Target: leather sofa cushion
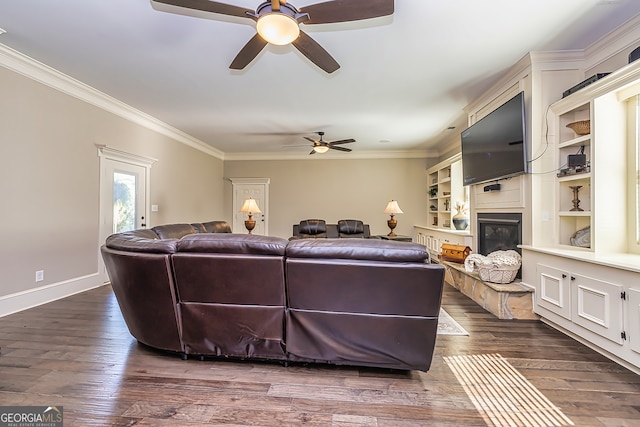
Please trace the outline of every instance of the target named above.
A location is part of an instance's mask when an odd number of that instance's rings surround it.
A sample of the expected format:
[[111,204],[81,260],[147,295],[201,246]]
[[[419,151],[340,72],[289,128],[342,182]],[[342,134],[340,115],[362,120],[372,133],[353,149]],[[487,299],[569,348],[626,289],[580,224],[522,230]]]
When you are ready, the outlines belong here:
[[209,222],[202,223],[207,233],[232,233],[230,225],[225,221],[211,221]]
[[191,224],[198,233],[231,233],[232,231],[230,225],[225,221],[211,221],[203,223],[195,223]]
[[338,220],[338,229],[340,234],[348,234],[346,235],[355,234],[364,234],[364,225],[362,221],[358,220]]
[[302,239],[290,241],[287,247],[286,256],[291,258],[342,259],[365,260],[396,262],[425,262],[430,258],[425,246],[415,243],[390,241],[378,239]]
[[179,239],[189,234],[193,234],[197,232],[195,228],[190,224],[170,224],[166,225],[161,225],[153,227],[152,230],[157,234],[160,239]]
[[325,221],[320,219],[310,219],[301,221],[300,222],[298,232],[305,235],[317,235],[326,234],[327,230]]
[[209,233],[207,234],[196,234],[188,235],[181,239],[177,244],[177,252],[184,252],[215,253],[234,254],[275,255],[284,256],[288,241],[282,238],[258,235],[226,233]]
[[158,238],[157,234],[151,230],[135,230],[135,231],[120,233],[108,237],[106,241],[106,247],[110,249],[132,252],[151,253],[163,253],[168,254],[176,252],[176,247],[177,239],[166,239],[162,240]]

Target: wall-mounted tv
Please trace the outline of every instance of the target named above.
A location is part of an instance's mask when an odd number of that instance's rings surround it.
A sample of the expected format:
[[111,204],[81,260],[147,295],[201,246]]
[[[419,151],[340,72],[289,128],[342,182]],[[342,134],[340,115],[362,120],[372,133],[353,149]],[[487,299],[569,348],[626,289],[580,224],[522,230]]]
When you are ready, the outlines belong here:
[[465,130],[461,134],[463,181],[464,185],[476,184],[527,173],[527,152],[525,140],[525,122],[524,91],[509,100]]

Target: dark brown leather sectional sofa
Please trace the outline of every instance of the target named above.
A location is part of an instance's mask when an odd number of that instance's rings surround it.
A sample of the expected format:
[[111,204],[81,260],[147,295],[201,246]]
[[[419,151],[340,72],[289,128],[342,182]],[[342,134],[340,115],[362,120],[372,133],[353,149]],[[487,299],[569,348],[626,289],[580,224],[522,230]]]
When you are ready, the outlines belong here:
[[184,356],[214,356],[294,362],[312,362],[425,371],[429,370],[434,350],[444,277],[444,267],[428,263],[426,247],[417,244],[373,239],[304,239],[291,241],[275,237],[229,233],[226,227],[207,227],[194,224],[173,224],[109,236],[101,250],[113,289],[130,332],[140,342],[149,346],[178,353]]

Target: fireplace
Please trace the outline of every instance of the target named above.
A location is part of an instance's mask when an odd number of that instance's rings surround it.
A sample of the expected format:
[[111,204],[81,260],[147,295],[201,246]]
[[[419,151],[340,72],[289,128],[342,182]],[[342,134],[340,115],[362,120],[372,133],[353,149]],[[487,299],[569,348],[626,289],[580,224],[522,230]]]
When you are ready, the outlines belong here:
[[[522,243],[522,213],[477,213],[477,235],[478,253],[486,256],[492,252],[500,250],[514,250],[521,254],[521,250],[517,246]],[[517,277],[521,278],[521,271],[519,271]]]

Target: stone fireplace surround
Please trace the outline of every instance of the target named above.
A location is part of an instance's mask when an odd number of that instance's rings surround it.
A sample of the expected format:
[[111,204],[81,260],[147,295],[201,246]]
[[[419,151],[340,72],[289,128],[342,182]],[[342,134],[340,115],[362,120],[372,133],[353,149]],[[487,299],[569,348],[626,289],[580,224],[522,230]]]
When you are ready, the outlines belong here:
[[[500,319],[526,319],[531,320],[538,319],[537,315],[533,313],[532,289],[520,283],[521,271],[519,271],[516,280],[508,284],[500,284],[485,282],[481,280],[477,273],[466,272],[463,265],[451,262],[443,262],[447,270],[447,282]],[[522,243],[522,213],[516,212],[483,212],[477,212],[476,219],[477,253],[485,255],[498,250],[514,250],[520,253],[518,245]]]

